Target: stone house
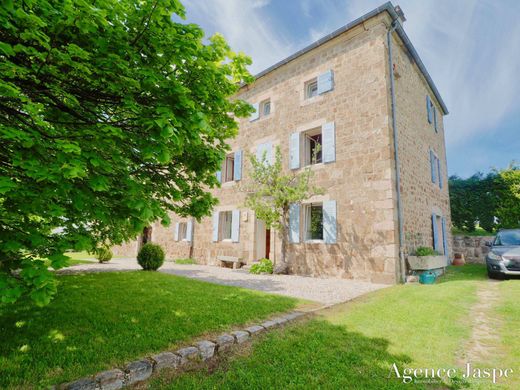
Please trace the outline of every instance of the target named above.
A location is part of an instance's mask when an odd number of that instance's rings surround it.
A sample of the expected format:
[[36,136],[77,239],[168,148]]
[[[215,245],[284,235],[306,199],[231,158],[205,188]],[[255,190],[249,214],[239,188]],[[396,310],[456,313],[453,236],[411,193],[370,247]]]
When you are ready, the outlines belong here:
[[[443,117],[448,111],[428,72],[402,27],[404,15],[389,2],[352,22],[258,74],[254,83],[243,86],[236,97],[250,102],[257,110],[250,118],[240,120],[240,130],[236,139],[230,141],[233,152],[227,156],[218,175],[222,187],[211,191],[221,201],[211,216],[199,222],[173,216],[171,227],[154,224],[141,239],[113,249],[115,253],[134,256],[143,240],[151,240],[163,246],[171,259],[190,257],[203,264],[218,264],[217,256],[234,256],[249,264],[264,257],[276,260],[280,255],[280,237],[243,206],[246,195],[238,189],[248,178],[248,153],[273,159],[275,147],[279,147],[287,170],[298,170],[308,166],[314,171],[313,181],[327,192],[291,209],[291,240],[288,251],[289,272],[303,275],[353,278],[385,283],[394,283],[401,279],[406,267],[406,255],[419,246],[430,246],[450,257],[451,227]],[[310,158],[317,144],[321,150],[315,161]],[[311,220],[322,220],[321,224],[311,225]]]

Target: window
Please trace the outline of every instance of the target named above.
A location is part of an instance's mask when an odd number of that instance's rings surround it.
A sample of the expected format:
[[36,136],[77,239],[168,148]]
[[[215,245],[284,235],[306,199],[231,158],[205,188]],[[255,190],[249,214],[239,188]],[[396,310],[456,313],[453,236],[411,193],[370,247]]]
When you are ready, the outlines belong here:
[[185,222],[181,222],[180,224],[179,222],[178,240],[182,241],[183,240],[187,240],[187,223]]
[[232,211],[224,211],[220,213],[219,219],[220,223],[219,229],[220,233],[220,239],[223,240],[231,240],[232,238]]
[[222,174],[223,182],[229,182],[234,180],[234,164],[235,160],[234,158],[234,154],[230,154],[228,155],[227,155],[223,165]]
[[305,236],[305,241],[318,240],[323,240],[323,205],[320,203],[312,203],[304,206]]
[[318,82],[317,78],[315,78],[305,83],[305,98],[308,99],[312,98],[318,95]]
[[271,104],[270,99],[263,101],[260,105],[261,112],[261,116],[266,117],[264,116],[269,116],[271,112]]
[[317,128],[303,133],[304,141],[304,145],[303,152],[304,154],[303,159],[305,166],[321,163],[322,161],[322,133],[321,128]]

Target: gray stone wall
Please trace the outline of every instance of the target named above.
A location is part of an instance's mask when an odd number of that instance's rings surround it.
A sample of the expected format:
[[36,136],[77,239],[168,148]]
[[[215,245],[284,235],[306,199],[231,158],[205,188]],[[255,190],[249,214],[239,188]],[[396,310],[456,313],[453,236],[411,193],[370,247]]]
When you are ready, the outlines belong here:
[[455,254],[459,253],[464,255],[464,257],[467,263],[472,263],[485,264],[485,255],[489,252],[489,248],[485,246],[485,242],[493,240],[494,236],[475,236],[453,235],[453,250]]

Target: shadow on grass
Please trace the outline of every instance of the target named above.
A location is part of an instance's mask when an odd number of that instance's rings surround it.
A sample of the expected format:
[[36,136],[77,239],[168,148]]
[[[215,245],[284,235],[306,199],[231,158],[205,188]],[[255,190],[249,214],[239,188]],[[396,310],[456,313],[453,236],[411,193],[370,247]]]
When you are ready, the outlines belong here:
[[[397,366],[401,376],[405,367],[413,367],[412,359],[407,355],[393,354],[389,351],[389,341],[383,338],[371,338],[355,332],[348,331],[344,326],[334,325],[324,319],[316,319],[296,324],[272,332],[255,341],[250,350],[242,351],[241,356],[222,358],[214,370],[207,366],[202,370],[187,372],[174,377],[172,373],[164,373],[153,381],[150,387],[156,389],[229,389],[252,388],[256,389],[273,388],[287,389],[294,388],[373,389],[431,388],[422,383],[404,383],[402,378],[397,378],[393,365]],[[449,386],[441,379],[433,383],[436,388]]]

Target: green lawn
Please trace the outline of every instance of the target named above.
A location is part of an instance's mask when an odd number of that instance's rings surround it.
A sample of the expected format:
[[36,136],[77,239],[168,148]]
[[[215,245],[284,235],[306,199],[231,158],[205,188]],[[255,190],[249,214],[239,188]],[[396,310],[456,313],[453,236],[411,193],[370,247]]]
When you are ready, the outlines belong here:
[[215,285],[181,277],[154,272],[135,272],[82,274],[70,276],[59,276],[60,285],[58,295],[46,308],[36,308],[27,300],[14,306],[0,305],[0,388],[38,388],[74,379],[116,366],[151,353],[168,349],[193,338],[209,332],[219,332],[241,324],[267,317],[273,313],[293,309],[298,302],[294,299],[226,286]]
[[190,264],[196,264],[196,262],[192,259],[187,258],[183,258],[181,259],[177,259],[173,261],[177,264],[189,265]]
[[[424,383],[405,384],[393,375],[389,378],[394,362],[402,373],[402,368],[446,368],[459,367],[460,352],[471,333],[470,308],[476,301],[476,289],[487,283],[485,267],[478,265],[467,265],[463,267],[450,267],[447,275],[437,284],[428,286],[416,284],[392,287],[372,293],[360,299],[328,309],[312,320],[298,323],[270,333],[253,343],[251,349],[236,357],[223,358],[216,370],[202,370],[190,372],[171,378],[165,374],[152,382],[152,388],[179,389],[294,388],[344,388],[351,389],[432,388]],[[504,336],[504,349],[508,357],[498,366],[503,367],[517,367],[520,356],[520,341],[516,337],[520,316],[518,301],[520,294],[520,280],[503,283],[503,296],[507,298],[502,307],[498,309],[512,331]],[[434,388],[453,386],[474,386],[462,378],[462,367],[454,382],[446,378],[440,383],[435,383]],[[480,388],[492,388],[488,383]]]

